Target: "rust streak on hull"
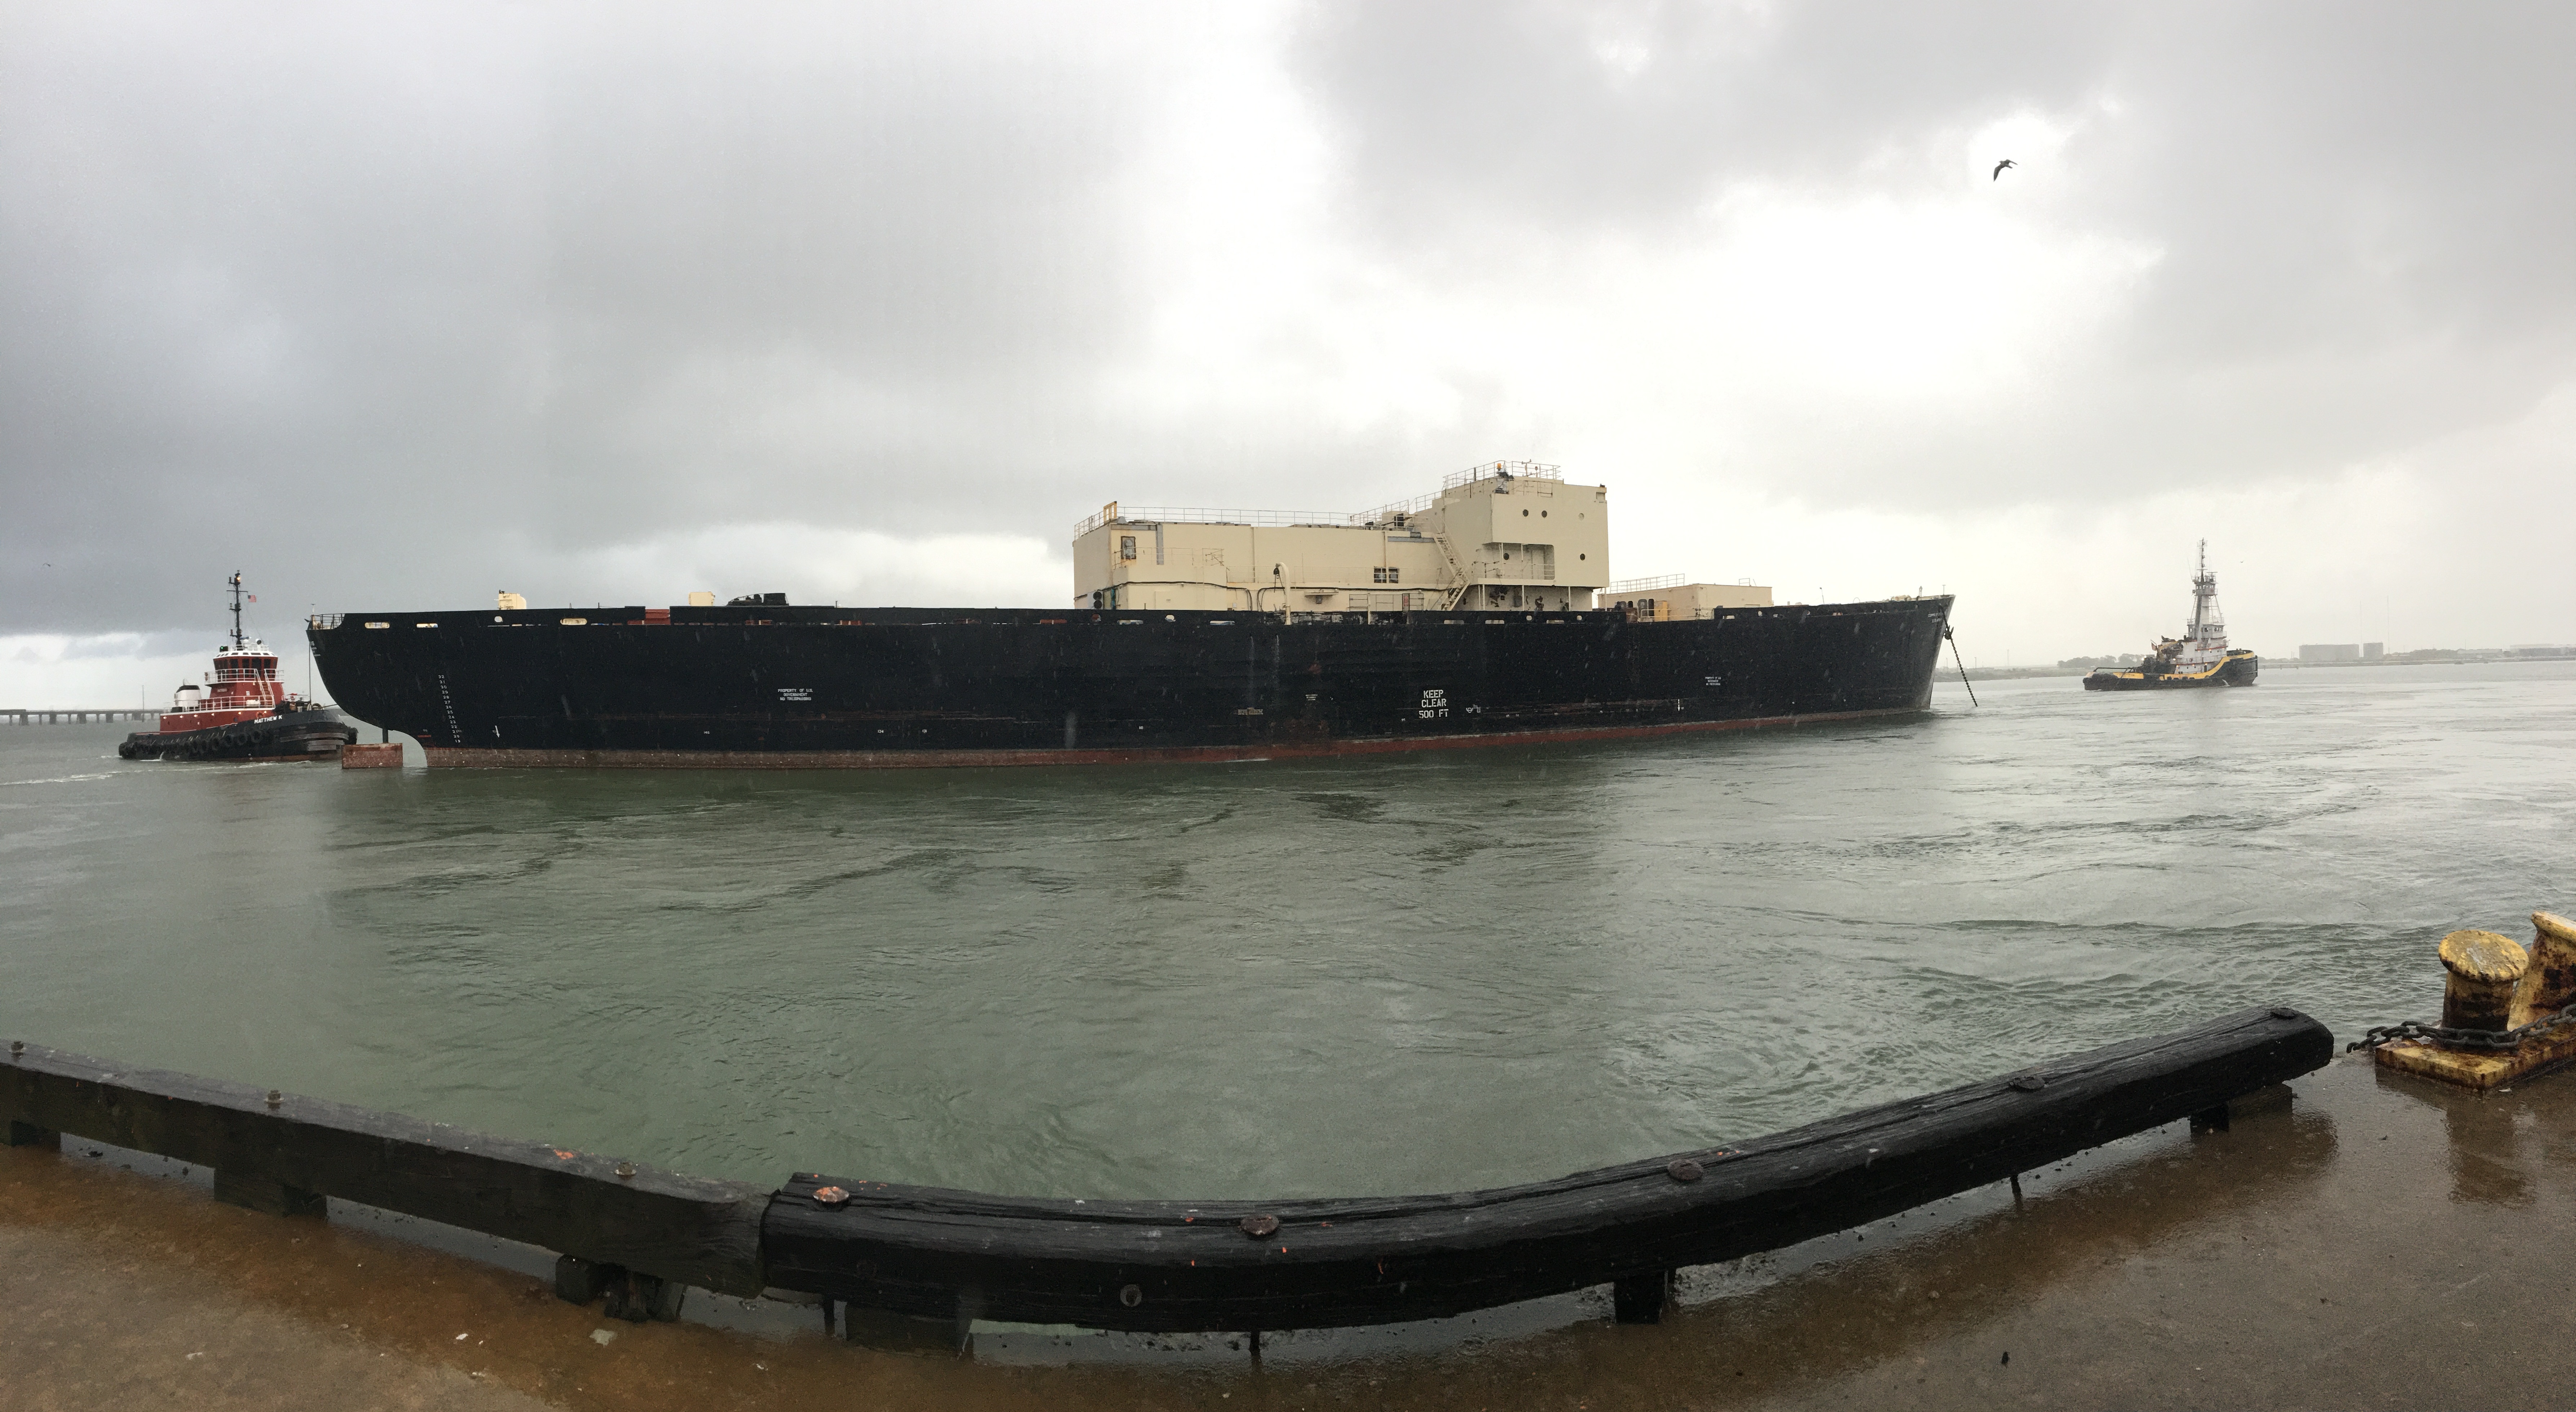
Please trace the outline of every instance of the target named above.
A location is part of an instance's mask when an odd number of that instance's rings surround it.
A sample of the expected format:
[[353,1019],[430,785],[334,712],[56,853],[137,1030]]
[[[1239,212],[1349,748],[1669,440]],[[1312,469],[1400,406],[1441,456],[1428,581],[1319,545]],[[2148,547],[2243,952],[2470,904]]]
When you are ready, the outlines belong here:
[[1922,714],[1924,708],[1906,707],[1725,720],[1418,737],[1384,737],[1249,745],[1051,750],[743,751],[424,748],[432,768],[881,769],[1177,763],[1209,764],[1258,762],[1277,759],[1427,751],[1643,738],[1688,733],[1785,727]]

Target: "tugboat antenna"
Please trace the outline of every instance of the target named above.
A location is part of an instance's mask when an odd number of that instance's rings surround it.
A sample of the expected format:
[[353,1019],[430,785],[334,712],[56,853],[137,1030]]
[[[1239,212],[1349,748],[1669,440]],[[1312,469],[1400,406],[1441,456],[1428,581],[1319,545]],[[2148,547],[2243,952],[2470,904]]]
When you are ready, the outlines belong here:
[[2196,646],[2204,636],[2209,602],[2214,595],[2214,585],[2206,567],[2206,538],[2198,541],[2198,562],[2194,583],[2195,603],[2191,628],[2191,639]]
[[233,600],[231,606],[234,623],[231,635],[233,646],[239,650],[244,644],[244,635],[241,625],[242,599],[242,574],[237,570],[229,579]]

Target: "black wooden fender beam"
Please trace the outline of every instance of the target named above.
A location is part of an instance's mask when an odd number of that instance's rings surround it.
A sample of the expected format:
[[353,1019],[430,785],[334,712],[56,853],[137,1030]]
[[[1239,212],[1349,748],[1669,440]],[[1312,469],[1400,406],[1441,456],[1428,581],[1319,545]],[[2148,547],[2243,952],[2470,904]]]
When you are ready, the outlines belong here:
[[1016,1198],[799,1174],[770,1202],[761,1227],[769,1283],[899,1313],[942,1319],[972,1317],[1143,1331],[1250,1331],[1357,1325],[1440,1317],[1614,1281],[1643,1298],[1674,1268],[1728,1260],[1859,1225],[2041,1166],[2094,1146],[2196,1115],[2329,1063],[2334,1043],[2325,1027],[2295,1009],[2248,1009],[2185,1031],[2107,1046],[1994,1079],[1848,1114],[1764,1138],[1509,1188],[1418,1197],[1281,1201],[1143,1202]]
[[1126,1202],[1015,1198],[799,1175],[777,1193],[335,1103],[15,1044],[0,1068],[0,1112],[14,1141],[62,1131],[210,1167],[232,1199],[292,1212],[336,1196],[538,1245],[585,1261],[742,1296],[772,1285],[938,1320],[978,1317],[1148,1331],[1285,1329],[1390,1322],[1444,1316],[1607,1282],[1644,1318],[1673,1268],[1740,1257],[1874,1220],[2166,1123],[2223,1110],[2229,1100],[2323,1066],[2334,1050],[2326,1029],[2292,1009],[2251,1010],[2178,1033],[2104,1047],[1990,1081],[1838,1117],[1770,1137],[1508,1188],[1434,1196],[1290,1201]]
[[723,1293],[752,1296],[762,1291],[758,1227],[769,1193],[749,1184],[692,1177],[598,1155],[490,1136],[410,1117],[254,1088],[167,1071],[130,1069],[59,1050],[28,1046],[0,1061],[0,1115],[24,1130],[70,1133],[215,1169],[219,1195],[266,1192],[243,1202],[291,1212],[334,1196],[520,1241],[573,1256]]

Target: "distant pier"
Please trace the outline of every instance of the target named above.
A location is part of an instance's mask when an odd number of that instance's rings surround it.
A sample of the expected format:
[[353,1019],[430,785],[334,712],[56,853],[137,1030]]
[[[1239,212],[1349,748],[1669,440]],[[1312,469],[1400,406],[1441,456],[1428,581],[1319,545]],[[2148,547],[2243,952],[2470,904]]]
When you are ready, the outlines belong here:
[[68,723],[107,723],[121,721],[157,721],[162,712],[157,708],[112,708],[56,709],[0,708],[0,717],[18,725]]

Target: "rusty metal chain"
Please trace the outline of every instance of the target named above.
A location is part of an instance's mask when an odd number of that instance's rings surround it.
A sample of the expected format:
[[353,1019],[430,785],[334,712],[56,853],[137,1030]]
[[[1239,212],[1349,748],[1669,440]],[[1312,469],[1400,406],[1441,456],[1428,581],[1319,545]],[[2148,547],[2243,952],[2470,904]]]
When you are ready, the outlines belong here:
[[2524,1041],[2576,1025],[2576,1006],[2569,1006],[2549,1016],[2507,1031],[2478,1031],[2409,1021],[2367,1030],[2364,1037],[2347,1045],[2346,1053],[2372,1049],[2400,1040],[2428,1040],[2452,1049],[2482,1051],[2512,1051]]

